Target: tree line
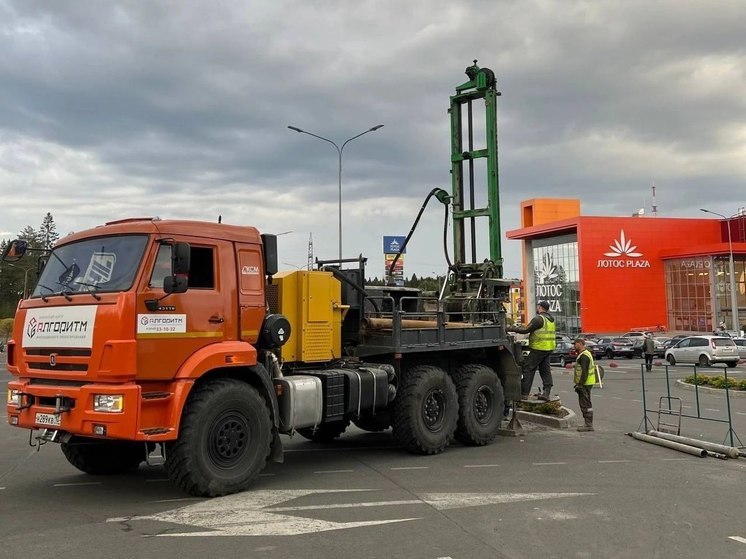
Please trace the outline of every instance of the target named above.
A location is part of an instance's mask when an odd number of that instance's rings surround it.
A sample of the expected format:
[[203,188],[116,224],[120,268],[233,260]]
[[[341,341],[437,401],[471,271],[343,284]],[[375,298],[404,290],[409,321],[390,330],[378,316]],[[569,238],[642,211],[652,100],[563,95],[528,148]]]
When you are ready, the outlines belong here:
[[[0,262],[0,319],[13,317],[19,300],[29,295],[34,290],[38,277],[38,253],[30,252],[18,262]],[[60,237],[57,230],[52,214],[47,211],[38,230],[31,226],[26,226],[15,238],[25,240],[30,248],[46,250],[50,250]],[[10,241],[6,239],[0,242],[0,251],[4,251]],[[0,332],[0,337],[4,337],[3,332]]]

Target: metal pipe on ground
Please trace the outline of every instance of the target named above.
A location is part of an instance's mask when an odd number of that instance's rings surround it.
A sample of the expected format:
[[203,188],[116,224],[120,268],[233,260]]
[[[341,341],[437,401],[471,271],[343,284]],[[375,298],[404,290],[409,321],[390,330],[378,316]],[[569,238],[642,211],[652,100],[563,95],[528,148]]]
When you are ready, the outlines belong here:
[[706,457],[706,451],[703,449],[663,439],[642,433],[636,432],[632,432],[627,434],[638,440],[669,448],[692,455],[702,457]]
[[693,446],[702,448],[709,451],[722,454],[730,458],[739,458],[739,449],[734,447],[703,441],[696,439],[653,430],[649,430],[647,434],[653,436]]

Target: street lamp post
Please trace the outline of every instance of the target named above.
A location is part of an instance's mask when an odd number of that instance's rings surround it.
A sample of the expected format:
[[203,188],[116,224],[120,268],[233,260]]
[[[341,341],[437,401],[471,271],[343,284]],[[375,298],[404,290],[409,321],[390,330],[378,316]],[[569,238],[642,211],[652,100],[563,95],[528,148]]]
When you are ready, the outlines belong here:
[[700,209],[700,211],[721,217],[725,220],[728,231],[729,255],[730,281],[732,316],[732,327],[740,336],[740,328],[739,313],[735,277],[735,272],[730,223],[730,219],[724,215],[707,209]]
[[342,156],[344,148],[351,141],[370,132],[376,131],[385,125],[379,124],[346,140],[341,147],[335,142],[329,139],[293,126],[288,126],[288,128],[299,133],[306,134],[327,142],[333,145],[336,149],[338,153],[338,232],[339,254],[340,266],[342,258]]

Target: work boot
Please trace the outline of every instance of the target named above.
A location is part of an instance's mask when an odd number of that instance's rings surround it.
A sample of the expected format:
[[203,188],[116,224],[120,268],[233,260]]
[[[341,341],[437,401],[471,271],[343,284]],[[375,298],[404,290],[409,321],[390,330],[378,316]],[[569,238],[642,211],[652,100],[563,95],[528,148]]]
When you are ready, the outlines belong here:
[[551,397],[550,390],[551,392],[551,387],[547,388],[545,387],[542,392],[542,393],[537,396],[537,399],[544,401],[550,401]]
[[593,422],[593,417],[592,413],[584,414],[585,424],[578,427],[577,430],[579,432],[589,432],[594,431]]

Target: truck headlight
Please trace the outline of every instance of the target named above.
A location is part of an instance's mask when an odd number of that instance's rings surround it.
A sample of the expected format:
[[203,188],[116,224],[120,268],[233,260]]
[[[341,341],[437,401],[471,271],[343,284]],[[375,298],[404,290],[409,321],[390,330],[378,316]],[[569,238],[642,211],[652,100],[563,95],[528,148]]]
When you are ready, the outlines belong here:
[[7,401],[9,405],[21,406],[21,392],[17,390],[12,389],[8,389],[8,394]]
[[94,406],[93,404],[94,411],[112,413],[121,413],[123,410],[123,395],[94,395]]

